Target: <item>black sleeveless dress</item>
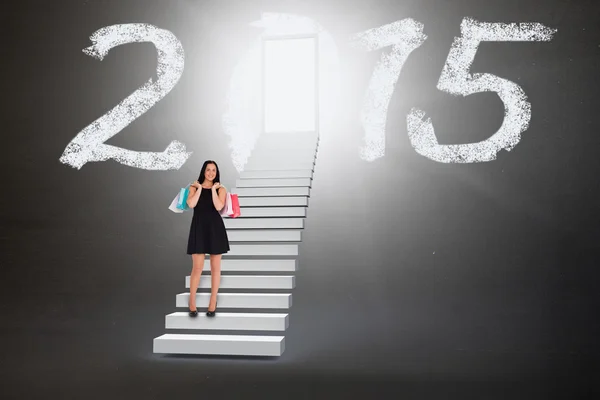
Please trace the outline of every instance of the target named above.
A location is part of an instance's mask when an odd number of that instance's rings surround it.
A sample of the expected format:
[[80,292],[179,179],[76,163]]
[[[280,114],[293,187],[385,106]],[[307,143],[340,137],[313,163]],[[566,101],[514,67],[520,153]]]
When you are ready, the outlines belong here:
[[227,253],[230,250],[228,238],[223,218],[214,206],[213,202],[211,189],[201,188],[202,192],[194,209],[190,230],[187,249],[187,254],[210,254],[214,255]]

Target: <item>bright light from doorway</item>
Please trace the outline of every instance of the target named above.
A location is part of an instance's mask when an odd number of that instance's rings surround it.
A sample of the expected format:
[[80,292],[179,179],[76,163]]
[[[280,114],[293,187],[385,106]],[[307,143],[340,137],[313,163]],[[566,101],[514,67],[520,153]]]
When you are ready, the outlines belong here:
[[316,38],[312,37],[297,38],[268,39],[264,41],[263,75],[264,79],[264,128],[266,133],[279,132],[314,132],[317,128],[317,91]]

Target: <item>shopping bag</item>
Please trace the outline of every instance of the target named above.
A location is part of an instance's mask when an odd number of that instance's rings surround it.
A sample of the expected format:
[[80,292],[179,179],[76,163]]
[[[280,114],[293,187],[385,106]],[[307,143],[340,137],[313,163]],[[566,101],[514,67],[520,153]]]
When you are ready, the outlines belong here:
[[234,218],[240,217],[241,213],[238,196],[237,194],[232,194],[231,197],[232,209],[232,213],[231,217]]
[[177,208],[177,205],[179,201],[180,193],[178,193],[173,200],[168,208],[173,212],[178,213],[183,213],[184,211]]
[[220,215],[224,217],[230,217],[233,213],[232,203],[231,198],[231,194],[227,192],[225,200],[225,203],[223,207],[220,211]]
[[189,185],[185,186],[187,187],[181,189],[171,203],[168,209],[176,213],[182,213],[185,211],[189,210],[189,206],[187,204],[187,200],[189,193]]
[[177,204],[177,208],[184,211],[188,209],[187,201],[189,193],[189,186],[185,188],[181,188]]

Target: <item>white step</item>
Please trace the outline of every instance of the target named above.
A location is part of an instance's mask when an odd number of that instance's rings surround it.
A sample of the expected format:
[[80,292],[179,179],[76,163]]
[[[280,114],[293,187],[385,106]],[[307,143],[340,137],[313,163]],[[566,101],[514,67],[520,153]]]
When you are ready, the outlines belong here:
[[230,251],[223,256],[298,256],[298,244],[230,244]]
[[308,198],[306,197],[238,197],[240,207],[261,207],[294,206],[299,206],[308,207]]
[[[307,213],[307,207],[264,207],[250,208],[243,207],[241,210],[241,215],[237,218],[250,218],[261,217],[265,218],[274,217],[306,217]],[[225,216],[224,218],[229,219],[229,216]]]
[[279,161],[277,160],[262,159],[254,161],[250,161],[244,166],[244,170],[250,171],[271,170],[279,170],[302,169],[307,169],[314,170],[315,165],[315,161],[305,161],[283,160]]
[[277,149],[277,151],[273,150],[267,150],[259,149],[261,150],[252,153],[248,159],[248,163],[262,160],[267,159],[278,162],[285,161],[293,161],[295,162],[310,161],[314,162],[316,158],[317,153],[316,149],[288,150]]
[[272,313],[230,313],[217,311],[215,317],[209,317],[204,313],[198,313],[197,317],[190,317],[188,312],[177,312],[167,315],[165,319],[165,329],[200,329],[223,330],[262,331],[285,331],[289,325],[289,321],[288,314]]
[[[217,305],[219,309],[228,308],[233,308],[270,309],[289,309],[292,305],[292,294],[286,293],[218,293],[217,298]],[[206,309],[209,303],[210,293],[196,293],[196,305],[198,309]],[[189,304],[189,293],[181,293],[176,296],[176,307],[181,308],[187,308]]]
[[258,143],[253,149],[250,156],[257,154],[261,155],[268,154],[274,152],[288,153],[297,152],[301,154],[312,153],[317,153],[319,149],[319,144],[316,142],[285,143],[281,142],[275,143],[266,143]]
[[211,335],[189,334],[164,334],[154,339],[153,344],[153,352],[161,354],[181,354],[214,355],[257,356],[265,356],[278,357],[282,355],[285,349],[285,340],[284,336],[264,336],[242,335]]
[[[280,276],[272,276],[262,275],[258,276],[250,275],[221,275],[220,290],[223,289],[291,289],[295,288],[295,277],[282,275]],[[206,276],[200,279],[199,289],[210,289],[211,283],[210,277]],[[187,275],[185,281],[186,289],[189,289],[190,277]]]
[[238,197],[254,197],[277,196],[310,196],[310,187],[278,187],[276,188],[233,188],[232,193],[238,194]]
[[315,166],[314,164],[308,164],[304,163],[300,164],[294,164],[287,163],[283,164],[276,164],[254,165],[247,165],[243,167],[245,171],[253,172],[257,171],[278,170],[302,169],[307,169],[314,170]]
[[263,147],[259,149],[255,149],[251,154],[248,160],[251,160],[263,158],[281,158],[299,161],[307,161],[314,160],[317,156],[318,151],[316,147],[307,147],[301,148],[293,147],[289,148],[273,147],[267,148]]
[[232,230],[227,232],[227,235],[230,242],[265,242],[278,241],[285,242],[292,241],[301,242],[301,231],[283,230]]
[[261,187],[311,187],[312,182],[312,178],[289,178],[285,179],[277,178],[270,179],[236,179],[236,188]]
[[300,229],[304,228],[304,218],[228,218],[224,218],[224,222],[226,229]]
[[[221,272],[228,272],[292,272],[296,271],[297,265],[297,261],[293,259],[284,259],[280,260],[272,259],[266,259],[262,260],[258,259],[243,260],[239,259],[221,259]],[[210,263],[208,259],[205,259],[205,263],[202,271],[210,272]]]
[[305,170],[286,170],[264,171],[244,171],[240,173],[240,179],[260,179],[283,178],[313,178],[313,171],[309,169]]

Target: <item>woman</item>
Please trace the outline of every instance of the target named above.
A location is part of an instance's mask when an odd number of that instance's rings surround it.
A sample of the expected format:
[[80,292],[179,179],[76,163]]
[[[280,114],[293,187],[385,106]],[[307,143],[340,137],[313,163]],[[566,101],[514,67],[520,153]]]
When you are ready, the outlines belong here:
[[220,174],[216,162],[209,160],[204,162],[198,180],[190,186],[187,202],[188,206],[194,210],[189,236],[187,251],[192,257],[192,269],[190,280],[189,315],[193,317],[197,317],[196,300],[196,293],[204,265],[206,253],[210,255],[211,278],[211,294],[206,315],[212,318],[215,314],[217,303],[217,297],[220,281],[220,268],[222,255],[230,250],[227,234],[223,220],[219,212],[225,206],[226,194],[226,188],[220,184]]

